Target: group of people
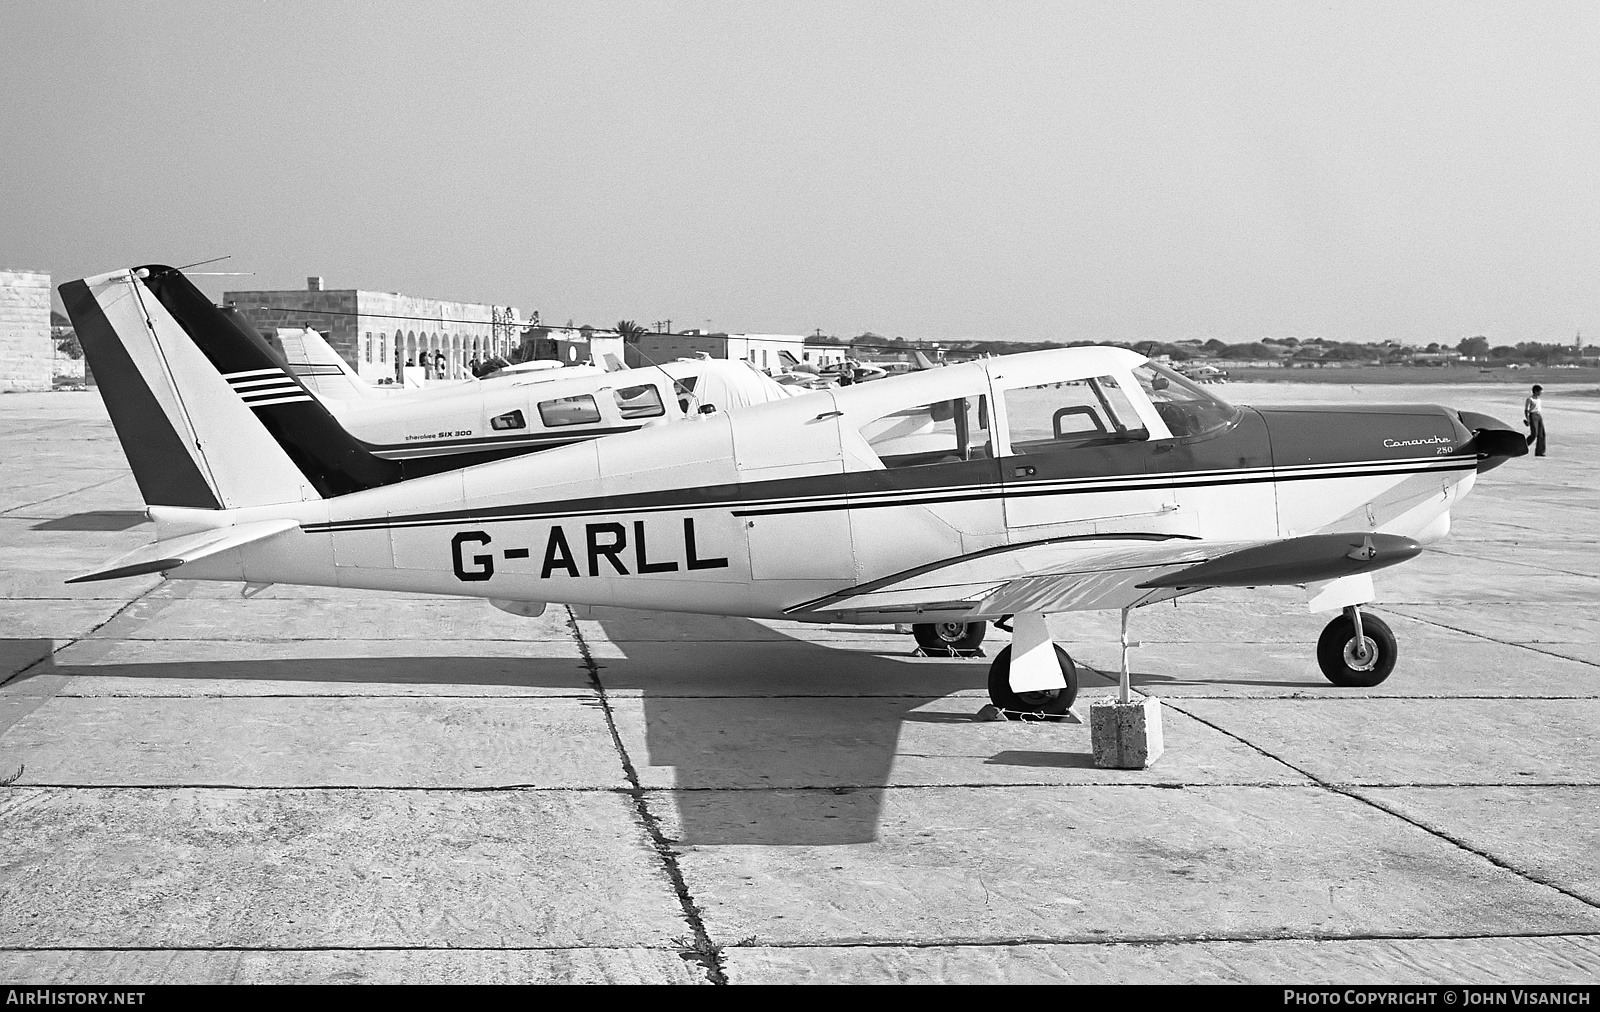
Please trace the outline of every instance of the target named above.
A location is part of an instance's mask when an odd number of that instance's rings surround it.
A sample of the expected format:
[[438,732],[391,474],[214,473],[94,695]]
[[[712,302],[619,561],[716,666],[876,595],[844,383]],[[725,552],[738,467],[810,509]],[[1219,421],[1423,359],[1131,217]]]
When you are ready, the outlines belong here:
[[442,350],[434,350],[431,355],[425,351],[420,354],[420,364],[417,360],[408,358],[404,365],[408,368],[413,368],[419,365],[425,370],[425,379],[438,379],[447,378],[447,366],[446,357]]

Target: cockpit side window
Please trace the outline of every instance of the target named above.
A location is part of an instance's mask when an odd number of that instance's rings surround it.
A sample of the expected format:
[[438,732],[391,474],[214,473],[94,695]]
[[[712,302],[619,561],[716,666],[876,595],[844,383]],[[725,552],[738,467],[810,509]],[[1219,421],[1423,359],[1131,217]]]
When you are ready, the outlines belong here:
[[593,396],[588,394],[568,397],[539,402],[538,407],[544,426],[549,427],[599,423],[602,416]]
[[1238,409],[1171,370],[1152,362],[1147,362],[1133,370],[1133,375],[1174,437],[1196,436],[1224,427],[1237,416]]
[[1012,453],[1038,453],[1068,448],[1147,440],[1149,434],[1131,402],[1115,377],[1108,375],[1099,377],[1010,389],[1004,392],[1008,435]]
[[899,410],[872,420],[861,426],[859,431],[877,457],[890,469],[984,459],[993,455],[986,394],[939,401]]

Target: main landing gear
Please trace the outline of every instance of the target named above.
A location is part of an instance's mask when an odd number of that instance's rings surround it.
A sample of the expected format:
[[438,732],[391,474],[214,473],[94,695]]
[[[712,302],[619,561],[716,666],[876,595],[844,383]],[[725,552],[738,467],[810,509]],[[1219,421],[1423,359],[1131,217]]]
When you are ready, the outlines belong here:
[[1070,655],[1052,640],[1044,614],[1030,613],[1016,615],[1011,625],[1004,618],[995,625],[1012,633],[1012,643],[1000,651],[991,664],[988,676],[988,691],[992,704],[1007,718],[1025,720],[1055,720],[1066,714],[1076,699],[1079,683],[1076,667]]
[[[1048,655],[1034,652],[1050,640],[1043,615],[1017,616],[1019,628],[1014,628],[1003,620],[996,625],[1013,633],[1013,644],[1003,648],[992,661],[988,676],[988,692],[993,705],[1012,719],[1054,719],[1065,714],[1076,700],[1079,684],[1077,668],[1065,649],[1051,642],[1057,671],[1050,671]],[[920,650],[929,657],[974,656],[986,633],[986,624],[981,622],[914,623],[912,630]],[[1021,687],[1013,686],[1013,648],[1031,659],[1023,666],[1032,668]]]
[[1066,684],[1063,688],[1028,691],[1014,691],[1010,682],[1012,647],[1008,645],[997,654],[989,669],[988,680],[988,692],[993,705],[1009,716],[1019,719],[1051,719],[1066,714],[1075,701],[1079,685],[1075,664],[1067,652],[1058,645],[1053,645],[1056,660]]
[[1345,687],[1373,687],[1384,681],[1393,670],[1397,659],[1397,644],[1394,635],[1387,624],[1375,616],[1362,614],[1358,605],[1350,605],[1324,628],[1317,645],[1317,657],[1320,668],[1331,683]]
[[978,648],[986,633],[986,624],[981,622],[966,623],[956,622],[920,623],[912,626],[914,638],[924,654],[930,657],[971,656]]

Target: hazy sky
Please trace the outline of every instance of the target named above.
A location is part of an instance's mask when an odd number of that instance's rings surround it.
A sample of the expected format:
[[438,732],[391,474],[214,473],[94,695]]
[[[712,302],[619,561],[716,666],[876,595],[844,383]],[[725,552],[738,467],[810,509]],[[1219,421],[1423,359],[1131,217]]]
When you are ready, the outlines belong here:
[[1452,342],[1482,332],[1498,343],[1600,335],[1600,3],[1513,3],[706,3],[58,3],[0,0],[0,265],[51,271],[56,282],[139,262],[185,263],[220,255],[253,278],[197,278],[205,289],[296,287],[317,273],[329,284],[536,308],[549,320],[608,325],[621,318],[745,331],[1068,340],[1286,336]]

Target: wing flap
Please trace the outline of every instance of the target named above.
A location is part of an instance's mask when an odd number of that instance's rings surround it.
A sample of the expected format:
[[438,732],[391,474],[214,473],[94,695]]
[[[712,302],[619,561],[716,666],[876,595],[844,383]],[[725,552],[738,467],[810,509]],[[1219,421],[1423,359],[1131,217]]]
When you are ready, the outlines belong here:
[[1009,614],[1025,610],[1071,610],[1122,606],[1101,602],[1142,599],[1151,596],[1148,590],[1135,588],[1138,582],[1163,571],[1204,561],[1219,551],[1243,547],[1237,544],[1203,546],[1181,535],[1131,534],[1116,536],[1097,535],[1068,537],[1020,545],[1003,546],[875,580],[789,609],[790,614],[821,618],[829,615],[954,612]]
[[299,526],[296,521],[289,519],[257,521],[159,540],[113,560],[104,569],[67,580],[71,584],[116,579],[165,572],[179,566],[234,548],[271,537]]

